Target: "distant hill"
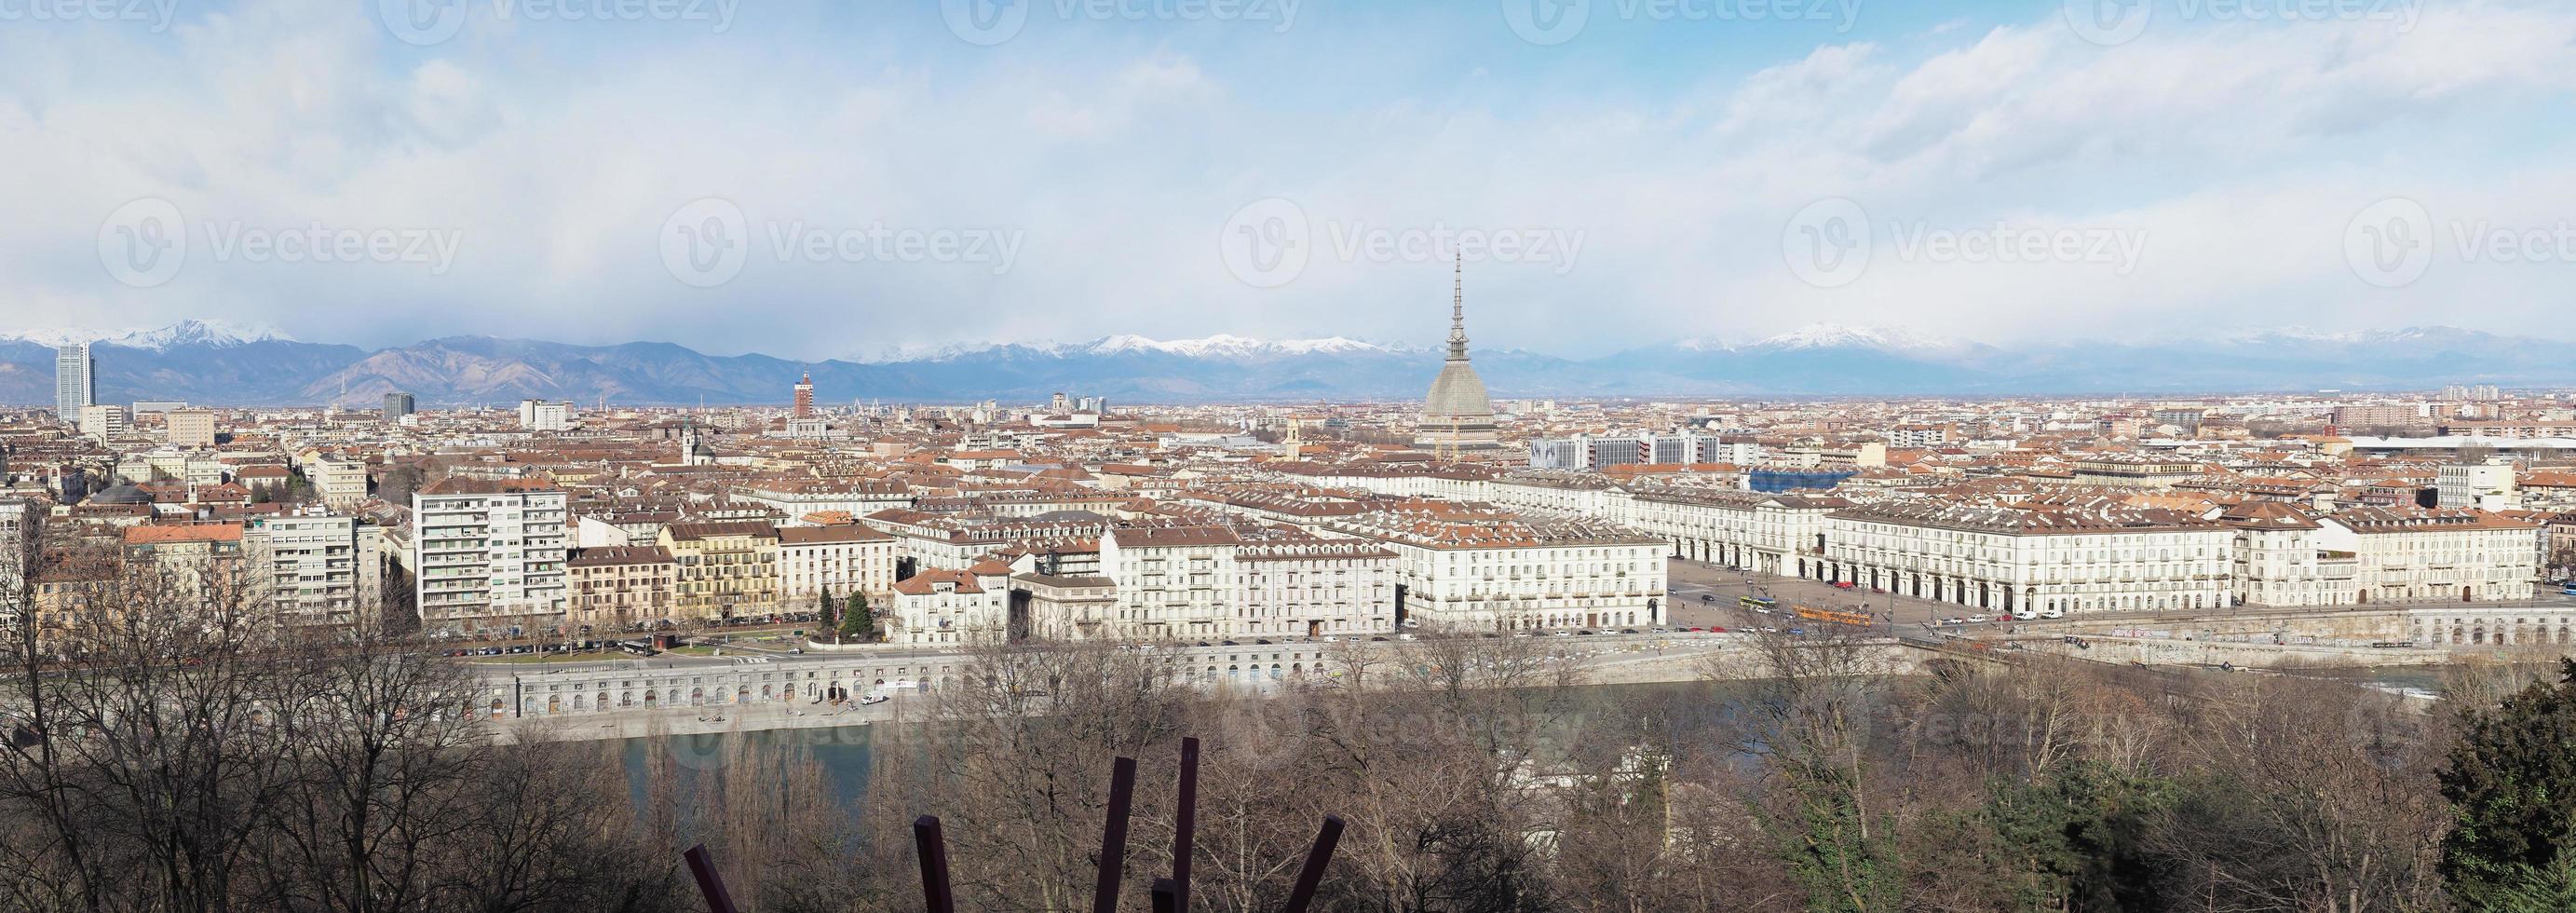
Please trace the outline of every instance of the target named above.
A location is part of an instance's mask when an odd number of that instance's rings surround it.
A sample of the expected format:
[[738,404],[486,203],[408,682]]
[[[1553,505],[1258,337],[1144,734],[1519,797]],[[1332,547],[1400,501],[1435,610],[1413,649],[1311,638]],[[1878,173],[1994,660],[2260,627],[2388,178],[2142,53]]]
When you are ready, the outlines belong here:
[[[922,402],[1031,401],[1062,389],[1124,402],[1397,400],[1419,398],[1440,367],[1440,350],[1338,338],[1268,341],[1226,336],[1168,342],[1124,334],[1073,344],[964,347],[808,363],[758,354],[715,356],[672,343],[642,342],[595,346],[462,335],[381,349],[299,341],[269,328],[185,320],[169,327],[128,331],[34,330],[0,336],[0,401],[26,405],[52,402],[54,343],[93,339],[101,402],[177,398],[205,404],[371,406],[387,391],[412,391],[426,407],[507,403],[529,397],[653,405],[784,403],[795,377],[808,369],[827,403],[869,399]],[[2246,330],[2188,343],[2129,341],[1992,345],[1895,328],[1820,325],[1752,341],[1681,340],[1596,358],[1571,359],[1518,350],[1477,352],[1478,368],[1497,397],[1957,395],[2427,389],[2457,383],[2576,387],[2576,367],[2561,343],[2440,326],[2327,334],[2295,329]]]

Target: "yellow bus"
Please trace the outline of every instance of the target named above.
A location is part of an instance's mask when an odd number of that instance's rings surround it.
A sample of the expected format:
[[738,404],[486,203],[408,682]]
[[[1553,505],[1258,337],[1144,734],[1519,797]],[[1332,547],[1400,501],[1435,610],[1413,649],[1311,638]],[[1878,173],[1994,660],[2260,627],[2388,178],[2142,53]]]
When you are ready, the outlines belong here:
[[1796,606],[1795,611],[1797,618],[1858,626],[1867,626],[1874,623],[1872,617],[1863,613],[1822,609],[1806,606]]

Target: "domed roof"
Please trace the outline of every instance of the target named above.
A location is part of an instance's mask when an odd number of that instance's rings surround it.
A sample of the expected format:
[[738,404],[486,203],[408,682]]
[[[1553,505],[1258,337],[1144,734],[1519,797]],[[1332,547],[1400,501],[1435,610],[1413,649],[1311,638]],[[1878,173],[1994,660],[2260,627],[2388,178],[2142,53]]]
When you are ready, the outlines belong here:
[[1454,359],[1445,363],[1427,394],[1424,413],[1426,423],[1436,424],[1449,419],[1490,423],[1493,414],[1489,396],[1483,383],[1467,360]]
[[93,504],[110,505],[147,505],[154,502],[150,494],[131,484],[122,484],[105,489],[90,496],[89,502]]

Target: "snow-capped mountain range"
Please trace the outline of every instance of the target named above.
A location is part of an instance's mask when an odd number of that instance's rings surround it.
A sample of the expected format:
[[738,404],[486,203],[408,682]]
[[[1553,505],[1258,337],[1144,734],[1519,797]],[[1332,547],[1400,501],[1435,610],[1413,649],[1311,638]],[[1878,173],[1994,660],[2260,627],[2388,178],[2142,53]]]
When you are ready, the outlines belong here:
[[[1228,334],[1167,341],[1123,333],[1085,341],[888,348],[858,358],[800,361],[759,354],[711,355],[668,342],[585,345],[461,335],[378,349],[298,341],[273,327],[194,320],[163,327],[112,331],[34,330],[0,334],[0,402],[38,404],[51,402],[53,344],[92,341],[102,402],[174,398],[209,404],[373,404],[386,391],[413,392],[425,405],[504,404],[526,397],[643,404],[783,403],[796,376],[810,370],[825,401],[1036,401],[1057,390],[1109,396],[1116,402],[1399,400],[1419,398],[1441,366],[1441,348],[1330,337],[1267,341]],[[1746,339],[1681,339],[1603,356],[1567,357],[1523,350],[1480,348],[1477,368],[1497,398],[1615,396],[1788,397],[2200,392],[2337,389],[2429,389],[2458,382],[2530,387],[2576,386],[2564,343],[2439,326],[2326,332],[2294,327],[2216,331],[2195,341],[2025,341],[2002,346],[1903,328],[1820,324]]]
[[296,342],[295,338],[272,325],[189,319],[169,326],[106,331],[82,328],[55,328],[0,332],[0,341],[21,341],[47,346],[87,343],[160,351],[176,346],[193,345],[228,347],[258,342]]

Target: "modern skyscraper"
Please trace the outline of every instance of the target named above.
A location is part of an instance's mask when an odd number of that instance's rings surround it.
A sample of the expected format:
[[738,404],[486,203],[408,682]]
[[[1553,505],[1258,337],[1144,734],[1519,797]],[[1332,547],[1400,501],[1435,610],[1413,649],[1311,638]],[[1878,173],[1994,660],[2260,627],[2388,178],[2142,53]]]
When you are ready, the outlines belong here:
[[814,388],[808,371],[803,374],[794,388],[794,399],[793,416],[799,418],[811,417],[814,413],[813,404]]
[[1463,320],[1463,258],[1453,266],[1453,318],[1446,362],[1428,392],[1425,409],[1417,433],[1417,444],[1439,451],[1491,451],[1500,447],[1488,391],[1471,365]]
[[382,397],[382,413],[384,421],[395,421],[416,411],[416,403],[414,395],[406,392],[388,392]]
[[57,389],[56,414],[59,421],[76,424],[80,421],[82,408],[94,404],[94,365],[88,343],[61,345],[57,351]]

